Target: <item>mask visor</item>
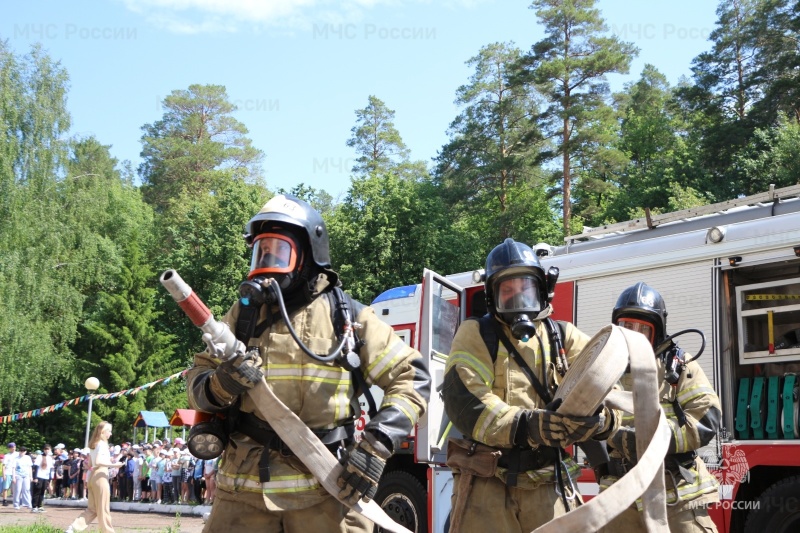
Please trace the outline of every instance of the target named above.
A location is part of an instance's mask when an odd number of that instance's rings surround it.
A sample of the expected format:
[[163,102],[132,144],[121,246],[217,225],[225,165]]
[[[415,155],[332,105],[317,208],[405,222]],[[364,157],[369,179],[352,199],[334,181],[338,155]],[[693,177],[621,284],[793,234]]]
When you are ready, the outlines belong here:
[[541,311],[541,303],[539,297],[539,289],[537,280],[534,276],[526,275],[503,278],[497,282],[495,290],[496,308],[499,313],[520,312],[537,313]]
[[616,321],[618,326],[627,329],[640,333],[647,337],[651,344],[652,345],[654,341],[654,335],[655,331],[653,326],[651,323],[641,320],[633,318],[620,318]]
[[298,262],[298,250],[295,241],[287,236],[275,233],[264,233],[257,236],[254,241],[249,278],[259,275],[270,276],[276,274],[285,274],[293,272]]

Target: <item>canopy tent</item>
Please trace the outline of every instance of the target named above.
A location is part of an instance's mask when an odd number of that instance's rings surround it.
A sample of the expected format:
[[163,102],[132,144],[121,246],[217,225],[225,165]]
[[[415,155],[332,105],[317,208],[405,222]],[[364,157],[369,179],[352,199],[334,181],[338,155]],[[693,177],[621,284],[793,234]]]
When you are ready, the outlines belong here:
[[158,428],[169,428],[170,424],[164,412],[160,411],[140,411],[134,422],[134,441],[136,441],[136,436],[137,428],[144,427],[146,432],[145,435],[145,441],[148,441],[148,432],[151,427],[154,429],[153,439],[157,438],[157,432]]
[[204,414],[192,409],[176,409],[169,421],[170,426],[193,426],[207,417],[207,415],[203,416]]
[[191,409],[176,409],[169,421],[170,425],[174,427],[182,427],[182,436],[185,440],[186,427],[192,427],[198,423],[208,419],[210,415]]

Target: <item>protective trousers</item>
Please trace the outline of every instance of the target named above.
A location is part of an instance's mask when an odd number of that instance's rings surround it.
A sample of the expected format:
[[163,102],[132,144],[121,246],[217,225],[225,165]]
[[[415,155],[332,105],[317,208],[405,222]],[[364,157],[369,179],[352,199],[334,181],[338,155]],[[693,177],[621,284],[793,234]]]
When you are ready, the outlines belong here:
[[[681,502],[677,505],[667,507],[668,524],[671,533],[717,533],[717,529],[706,508],[698,502]],[[634,504],[627,509],[604,527],[597,533],[616,533],[620,532],[631,533],[646,533],[647,530],[641,513]]]
[[111,522],[110,505],[110,487],[107,468],[101,467],[93,470],[88,482],[88,505],[86,510],[79,515],[71,525],[74,530],[83,532],[96,517],[101,533],[114,533],[114,529]]
[[274,533],[371,533],[374,525],[358,513],[349,509],[331,496],[325,498],[320,502],[307,508],[281,511],[268,511],[262,494],[253,492],[233,492],[218,487],[214,501],[214,511],[210,516],[203,530],[204,533],[227,533],[231,531],[262,531]]
[[[556,492],[554,483],[544,483],[532,489],[523,489],[508,486],[496,477],[474,477],[462,518],[460,532],[451,531],[450,533],[484,533],[488,531],[495,533],[528,533],[557,516],[561,516],[567,512],[561,499]],[[454,474],[453,493],[450,506],[454,508],[457,501],[461,474]]]

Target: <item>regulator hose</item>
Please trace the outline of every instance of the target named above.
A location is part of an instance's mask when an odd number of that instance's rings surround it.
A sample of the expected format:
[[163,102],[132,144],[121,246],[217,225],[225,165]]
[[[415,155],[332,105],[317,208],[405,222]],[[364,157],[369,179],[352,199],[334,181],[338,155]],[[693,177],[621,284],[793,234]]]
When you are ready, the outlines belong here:
[[701,339],[701,346],[697,353],[690,359],[683,363],[687,364],[698,359],[705,349],[706,342],[704,334],[701,330],[694,328],[687,328],[671,335],[665,338],[654,351],[656,357],[660,356],[669,349],[676,345],[672,340],[687,333],[697,333]]
[[293,339],[304,353],[313,359],[322,362],[330,362],[335,360],[340,356],[347,341],[348,335],[343,335],[339,345],[332,350],[328,355],[322,355],[312,352],[301,340],[293,327],[287,311],[285,305],[280,287],[272,278],[265,278],[260,284],[267,289],[272,291],[278,304],[281,314]]

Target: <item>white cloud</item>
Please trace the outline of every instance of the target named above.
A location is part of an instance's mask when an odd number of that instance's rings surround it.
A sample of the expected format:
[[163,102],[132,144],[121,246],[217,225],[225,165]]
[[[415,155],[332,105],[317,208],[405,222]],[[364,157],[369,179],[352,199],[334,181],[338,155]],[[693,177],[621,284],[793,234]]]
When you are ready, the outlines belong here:
[[[429,0],[225,0],[123,0],[126,8],[143,16],[155,25],[176,33],[236,32],[242,26],[264,26],[288,29],[309,29],[315,22],[340,23],[357,21],[362,18],[364,11],[379,5],[395,5],[430,3]],[[448,0],[447,5],[456,4],[463,8],[484,0]]]

